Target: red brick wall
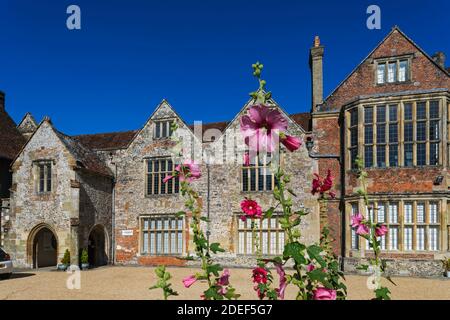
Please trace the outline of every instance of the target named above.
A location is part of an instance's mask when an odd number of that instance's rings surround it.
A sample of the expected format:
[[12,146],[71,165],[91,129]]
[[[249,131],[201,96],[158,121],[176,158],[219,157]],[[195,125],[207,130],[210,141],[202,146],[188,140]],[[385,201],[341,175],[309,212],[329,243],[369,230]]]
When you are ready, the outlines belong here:
[[[348,79],[344,81],[340,87],[325,101],[326,108],[338,109],[359,95],[367,95],[390,92],[396,92],[410,90],[445,88],[450,88],[450,78],[424,55],[409,41],[398,31],[394,31],[370,56],[366,61],[362,63]],[[375,84],[375,66],[372,62],[373,59],[391,56],[403,55],[404,54],[415,54],[411,67],[412,81],[404,83],[379,85]]]
[[[450,88],[450,81],[448,76],[396,29],[391,34],[326,100],[320,111],[334,111],[339,112],[343,106],[361,95],[365,95],[412,90],[422,90],[440,88]],[[389,193],[446,191],[447,185],[434,186],[433,182],[436,176],[441,174],[446,175],[446,169],[428,168],[369,169],[369,193]],[[313,115],[313,137],[319,154],[334,154],[339,155],[341,151],[341,126],[339,114],[329,114],[325,117]],[[413,54],[411,65],[411,72],[412,80],[407,83],[378,85],[375,82],[375,66],[373,59],[385,57],[402,55],[404,54]],[[332,235],[336,240],[334,246],[335,252],[340,253],[341,241],[341,227],[342,217],[337,203],[330,204],[328,215],[328,225],[334,229]],[[331,169],[335,178],[335,185],[338,199],[340,195],[340,177],[341,167],[337,160],[330,159],[319,159],[319,171],[321,175],[325,174],[327,169]],[[354,187],[359,186],[355,174],[349,171],[346,175],[346,195],[354,194]]]
[[[317,118],[313,120],[314,136],[313,138],[317,147],[317,152],[320,154],[325,154],[340,155],[340,143],[339,139],[340,133],[339,129],[338,115],[330,117],[324,118]],[[333,240],[334,238],[333,249],[338,256],[341,252],[341,219],[342,219],[339,207],[339,201],[330,201],[328,204],[328,219],[327,223],[330,230],[330,235]],[[336,193],[336,198],[340,199],[341,181],[341,171],[339,162],[335,159],[319,159],[319,173],[322,177],[326,176],[328,169],[330,169],[334,178],[334,189]]]
[[[423,192],[444,191],[448,190],[445,181],[440,185],[436,187],[433,183],[435,179],[438,175],[446,175],[447,170],[444,170],[440,168],[424,167],[420,168],[400,168],[378,169],[375,168],[367,169],[368,175],[368,193],[414,193]],[[355,172],[347,172],[347,182],[346,195],[354,194],[353,188],[359,186]]]

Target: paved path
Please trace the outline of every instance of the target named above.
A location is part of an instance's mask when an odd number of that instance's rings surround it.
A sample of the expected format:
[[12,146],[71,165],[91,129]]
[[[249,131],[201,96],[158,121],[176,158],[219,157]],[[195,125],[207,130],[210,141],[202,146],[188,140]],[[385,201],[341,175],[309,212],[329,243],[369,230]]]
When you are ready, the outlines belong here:
[[[0,280],[0,299],[145,299],[161,299],[161,292],[157,290],[147,290],[155,281],[154,269],[147,267],[105,267],[81,272],[81,290],[69,290],[66,286],[66,282],[69,275],[63,272],[45,270],[41,271],[26,271],[18,273],[8,280]],[[431,299],[436,300],[441,299],[450,300],[450,279],[443,279],[394,278],[398,285],[397,287],[390,286],[394,299]],[[173,276],[172,282],[174,287],[180,294],[179,299],[197,299],[204,288],[204,284],[198,282],[188,289],[182,287],[181,278],[194,273],[195,269],[181,268],[168,268]],[[231,269],[231,281],[245,299],[255,299],[255,294],[252,288],[249,269]],[[347,276],[348,299],[368,299],[372,297],[371,293],[366,286],[367,277],[359,276]],[[287,298],[293,299],[295,293],[292,286],[287,292]]]

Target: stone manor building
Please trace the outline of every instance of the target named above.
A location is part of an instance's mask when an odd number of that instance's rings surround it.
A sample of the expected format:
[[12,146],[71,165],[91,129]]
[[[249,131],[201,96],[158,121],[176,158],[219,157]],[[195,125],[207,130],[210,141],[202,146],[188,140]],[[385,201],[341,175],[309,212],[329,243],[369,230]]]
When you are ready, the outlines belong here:
[[[242,165],[245,148],[239,135],[239,118],[253,102],[248,101],[231,121],[205,124],[200,128],[185,123],[166,99],[159,104],[140,129],[124,132],[70,136],[59,131],[47,116],[38,124],[30,113],[16,126],[6,112],[3,92],[0,96],[0,162],[1,244],[12,256],[16,266],[36,267],[55,266],[68,248],[73,263],[78,263],[81,249],[87,248],[91,265],[116,264],[159,264],[182,265],[191,263],[186,257],[194,252],[188,217],[179,218],[175,214],[184,208],[178,180],[172,180],[165,184],[161,181],[174,169],[171,123],[175,122],[186,133],[185,140],[190,142],[186,151],[195,156],[202,154],[213,161],[201,162],[202,176],[194,185],[201,195],[205,214],[211,220],[203,226],[211,242],[220,242],[227,252],[218,256],[225,265],[248,265],[254,262],[254,245],[249,224],[241,221],[239,203],[245,197],[255,198],[265,209],[273,205],[274,177],[270,169],[270,154],[259,154],[254,165]],[[301,226],[304,241],[311,243],[319,240],[321,227],[328,225],[332,231],[335,253],[340,256],[344,270],[353,272],[358,261],[372,255],[366,242],[350,229],[350,216],[356,212],[368,212],[359,196],[354,161],[359,154],[368,173],[368,189],[374,220],[388,224],[389,233],[382,240],[382,255],[387,258],[389,271],[401,274],[438,275],[442,272],[441,259],[450,255],[450,195],[450,79],[443,52],[429,56],[400,30],[396,26],[338,86],[328,97],[323,98],[323,73],[324,49],[317,36],[310,51],[310,66],[312,82],[312,112],[287,114],[275,100],[269,101],[273,108],[278,108],[289,121],[289,134],[301,137],[308,144],[292,154],[280,146],[279,163],[291,177],[292,189],[296,191],[294,209],[306,208],[309,212]],[[259,227],[260,246],[264,255],[281,254],[285,239],[276,214],[270,219],[262,221]],[[329,202],[327,211],[320,210],[317,198],[310,193],[313,174],[319,171],[323,176],[330,167],[336,180],[337,198]]]

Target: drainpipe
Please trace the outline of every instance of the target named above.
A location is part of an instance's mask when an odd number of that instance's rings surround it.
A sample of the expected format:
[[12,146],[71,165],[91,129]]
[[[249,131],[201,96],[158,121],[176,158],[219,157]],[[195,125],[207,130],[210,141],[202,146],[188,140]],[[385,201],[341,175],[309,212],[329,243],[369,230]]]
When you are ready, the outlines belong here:
[[209,249],[210,236],[211,232],[210,231],[210,220],[209,222],[210,216],[210,170],[209,157],[206,164],[207,172],[207,220],[208,218],[207,227],[207,231],[206,233],[207,237],[208,247]]
[[[311,137],[308,137],[306,143],[306,147],[310,158],[317,160],[322,159],[333,159],[337,160],[339,164],[340,174],[340,192],[341,196],[339,200],[340,200],[340,208],[343,208],[341,218],[341,244],[341,250],[340,269],[344,271],[345,246],[346,240],[345,233],[346,235],[345,214],[345,203],[344,199],[345,193],[345,169],[343,161],[344,158],[343,149],[340,150],[340,154],[318,154],[313,152],[314,142]],[[341,133],[341,139],[340,141],[342,146],[342,139],[343,135]]]
[[116,233],[115,226],[115,190],[116,184],[117,170],[117,166],[116,164],[113,160],[112,162],[113,156],[111,152],[110,157],[111,163],[114,167],[114,175],[112,181],[112,220],[111,227],[112,225],[111,248],[111,252],[112,258],[111,260],[113,265],[117,264],[116,263],[116,236],[115,231]]

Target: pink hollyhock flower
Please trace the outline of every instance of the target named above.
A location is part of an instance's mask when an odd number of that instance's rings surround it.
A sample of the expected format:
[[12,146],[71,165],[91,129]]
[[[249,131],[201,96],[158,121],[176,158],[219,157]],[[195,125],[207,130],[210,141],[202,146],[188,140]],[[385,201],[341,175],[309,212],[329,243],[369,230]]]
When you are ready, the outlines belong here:
[[245,152],[243,158],[243,162],[244,166],[250,166],[250,156],[248,152]]
[[362,214],[358,213],[357,214],[352,216],[351,219],[351,221],[352,225],[351,223],[352,228],[356,228],[357,227],[362,223],[363,218]]
[[256,283],[261,283],[266,284],[268,280],[267,274],[268,276],[268,271],[265,269],[261,267],[256,267],[258,268],[253,269],[252,274],[253,272],[252,278],[253,276],[253,282]]
[[337,295],[336,294],[336,290],[324,288],[325,287],[318,287],[317,289],[313,291],[313,299],[316,300],[336,300]]
[[383,225],[379,225],[381,226],[375,228],[375,233],[377,237],[380,237],[385,235],[386,233],[387,235],[388,230],[386,226],[386,225],[381,224]]
[[275,264],[277,272],[280,278],[279,287],[280,288],[275,289],[279,298],[283,300],[286,287],[287,287],[287,283],[286,274],[283,268],[282,264],[277,263]]
[[275,109],[271,110],[267,105],[258,104],[250,107],[245,115],[240,118],[240,129],[245,141],[246,145],[250,147],[251,150],[258,151],[265,151],[270,152],[274,151],[277,142],[279,137],[279,132],[287,131],[288,123],[279,110]]
[[245,215],[245,216],[241,218],[244,222],[246,218],[261,218],[262,216],[262,210],[258,203],[256,201],[248,199],[246,199],[241,202],[241,208]]
[[332,199],[335,199],[336,195],[336,192],[332,191],[330,191],[329,194]]
[[312,264],[308,264],[306,268],[307,272],[310,272],[314,270],[315,268],[316,267]]
[[192,160],[188,160],[183,163],[183,165],[178,165],[178,170],[180,173],[180,181],[186,181],[190,182],[194,180],[198,179],[201,177],[201,173],[199,165],[197,164]]
[[217,280],[217,284],[220,286],[226,286],[230,283],[229,282],[230,273],[228,269],[224,269],[224,270],[221,277]]
[[300,148],[301,144],[301,140],[299,138],[287,135],[282,135],[285,137],[281,137],[281,142],[288,150],[292,152]]
[[196,277],[194,275],[190,275],[192,276],[189,276],[183,279],[182,281],[185,287],[188,288],[197,281]]
[[219,294],[223,296],[227,294],[226,293],[228,292],[228,289],[224,287],[220,287],[220,289],[218,291]]
[[175,175],[170,175],[166,176],[163,180],[163,183],[165,183],[171,179],[177,176],[178,176],[180,181],[185,181],[192,182],[192,181],[200,178],[201,176],[200,166],[193,161],[191,160],[187,160],[182,164],[180,164],[175,167]]
[[365,225],[365,224],[362,224],[358,225],[358,226],[356,230],[356,234],[361,235],[365,235],[369,234],[369,230],[368,226]]

